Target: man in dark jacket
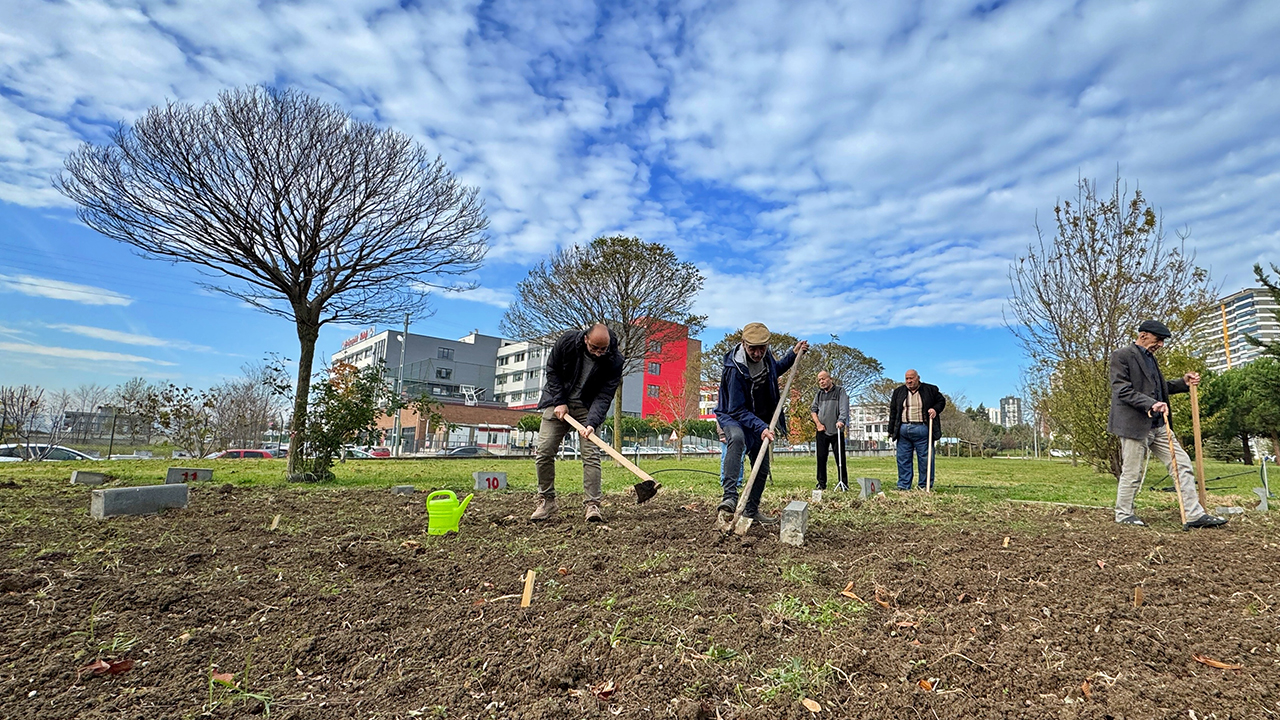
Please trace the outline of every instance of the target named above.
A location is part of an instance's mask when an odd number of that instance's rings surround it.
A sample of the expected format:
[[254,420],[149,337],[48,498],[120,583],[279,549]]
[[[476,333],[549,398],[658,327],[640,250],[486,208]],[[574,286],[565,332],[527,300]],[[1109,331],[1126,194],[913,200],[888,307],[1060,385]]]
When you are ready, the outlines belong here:
[[817,490],[825,490],[827,483],[827,458],[829,449],[836,455],[837,470],[839,475],[837,487],[842,493],[848,491],[844,437],[849,418],[849,399],[844,389],[837,384],[828,371],[823,370],[818,375],[819,388],[811,407],[811,416],[816,428],[817,476]]
[[[1122,469],[1118,484],[1115,519],[1119,523],[1141,526],[1146,524],[1134,513],[1134,499],[1140,491],[1149,451],[1165,464],[1171,476],[1175,475],[1169,450],[1170,439],[1166,430],[1164,417],[1169,411],[1168,401],[1171,394],[1189,392],[1189,387],[1200,383],[1199,373],[1189,372],[1180,379],[1166,381],[1154,357],[1171,333],[1164,324],[1153,319],[1140,323],[1136,342],[1112,353],[1109,362],[1109,374],[1112,391],[1107,430],[1120,438]],[[1177,483],[1188,520],[1184,529],[1222,526],[1228,520],[1208,514],[1199,502],[1196,482],[1190,459],[1175,437],[1172,442],[1178,468]]]
[[940,415],[946,405],[946,399],[935,385],[922,383],[916,370],[910,369],[905,374],[904,385],[895,388],[891,397],[889,417],[889,436],[896,440],[898,475],[897,490],[909,491],[912,485],[913,473],[912,455],[916,455],[916,465],[918,469],[918,487],[924,489],[928,481],[933,475],[933,468],[929,466],[929,429],[932,424],[932,436],[935,441],[941,437]]
[[718,507],[719,512],[735,513],[739,495],[738,484],[740,476],[744,449],[753,463],[762,463],[743,510],[743,516],[762,523],[777,523],[777,518],[760,514],[759,505],[769,468],[768,453],[760,454],[765,438],[773,442],[775,435],[768,425],[780,400],[778,376],[792,368],[797,353],[808,348],[808,342],[801,340],[779,360],[774,358],[768,347],[771,334],[763,323],[750,323],[743,328],[741,344],[725,355],[715,415],[726,437],[726,446],[722,459],[722,500]]
[[[550,351],[546,367],[546,378],[538,408],[543,411],[535,457],[539,499],[531,520],[538,522],[550,519],[558,510],[554,486],[555,476],[555,457],[563,439],[573,428],[563,419],[567,413],[584,426],[583,439],[587,439],[603,423],[622,375],[624,360],[618,349],[616,336],[603,324],[598,323],[584,331],[568,331],[560,337]],[[600,506],[602,499],[599,449],[589,441],[581,444],[586,519],[591,522],[603,522]]]

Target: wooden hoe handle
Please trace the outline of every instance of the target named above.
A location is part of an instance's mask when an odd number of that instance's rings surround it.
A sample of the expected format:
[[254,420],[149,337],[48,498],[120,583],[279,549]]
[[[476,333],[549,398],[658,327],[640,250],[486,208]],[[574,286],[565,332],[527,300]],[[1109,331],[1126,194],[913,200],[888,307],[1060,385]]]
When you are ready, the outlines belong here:
[[[642,480],[653,482],[653,478],[616,450],[608,443],[604,441],[593,432],[587,438]],[[586,430],[576,419],[566,413],[563,419],[580,432]]]

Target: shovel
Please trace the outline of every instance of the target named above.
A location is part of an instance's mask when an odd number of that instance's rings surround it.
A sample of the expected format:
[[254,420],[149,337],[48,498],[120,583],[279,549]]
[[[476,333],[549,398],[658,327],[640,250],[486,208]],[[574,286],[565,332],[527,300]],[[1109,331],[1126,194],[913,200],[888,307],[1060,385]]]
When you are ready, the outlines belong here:
[[[757,461],[753,463],[752,471],[747,483],[740,497],[734,514],[731,519],[725,519],[722,514],[718,521],[717,529],[724,533],[731,529],[739,536],[745,535],[751,526],[753,519],[742,516],[747,499],[750,495],[758,476],[760,468],[764,463]],[[789,391],[804,353],[803,349],[797,355],[769,424],[769,430],[773,431],[777,424],[783,407],[789,396]],[[771,441],[765,439],[762,446],[756,457],[758,461],[762,458],[764,452],[769,452]]]
[[[641,504],[655,496],[657,492],[662,486],[655,482],[653,478],[616,450],[611,445],[592,433],[587,438],[642,480],[633,486],[637,496],[637,504]],[[586,429],[575,419],[567,413],[563,419],[581,433]]]

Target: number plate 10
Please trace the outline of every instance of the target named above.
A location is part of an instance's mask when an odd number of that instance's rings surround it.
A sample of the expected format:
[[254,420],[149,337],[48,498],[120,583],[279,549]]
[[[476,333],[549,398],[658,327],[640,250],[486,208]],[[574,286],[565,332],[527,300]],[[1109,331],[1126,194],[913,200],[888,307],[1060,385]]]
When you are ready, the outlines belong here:
[[507,490],[507,474],[504,472],[486,472],[478,471],[473,473],[475,482],[474,489],[478,491],[489,490]]

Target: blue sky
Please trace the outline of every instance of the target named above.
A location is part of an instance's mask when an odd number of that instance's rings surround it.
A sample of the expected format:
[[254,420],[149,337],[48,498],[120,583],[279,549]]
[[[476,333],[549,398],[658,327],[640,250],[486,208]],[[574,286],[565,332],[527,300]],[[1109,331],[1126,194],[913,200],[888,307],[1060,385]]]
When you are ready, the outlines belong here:
[[[195,271],[142,259],[82,226],[49,182],[69,150],[167,100],[203,103],[228,86],[287,83],[416,137],[483,193],[494,243],[473,292],[436,298],[437,315],[415,324],[414,331],[457,338],[473,329],[493,334],[512,289],[533,263],[555,248],[617,231],[667,243],[708,277],[697,308],[711,318],[706,341],[753,320],[819,341],[832,333],[881,360],[892,378],[915,366],[925,380],[988,406],[1016,388],[1023,356],[1002,324],[1009,262],[1034,238],[1034,221],[1049,219],[1055,199],[1073,194],[1076,177],[1113,178],[1117,170],[1161,210],[1167,231],[1190,229],[1190,245],[1226,293],[1249,285],[1254,261],[1280,261],[1280,51],[1280,4],[1273,2],[751,2],[582,3],[563,0],[430,3],[365,1],[184,3],[80,0],[6,5],[0,40],[0,383],[115,384],[135,374],[200,386],[216,382],[270,351],[297,356],[293,326],[198,288]],[[356,328],[332,327],[320,336],[325,358]]]

